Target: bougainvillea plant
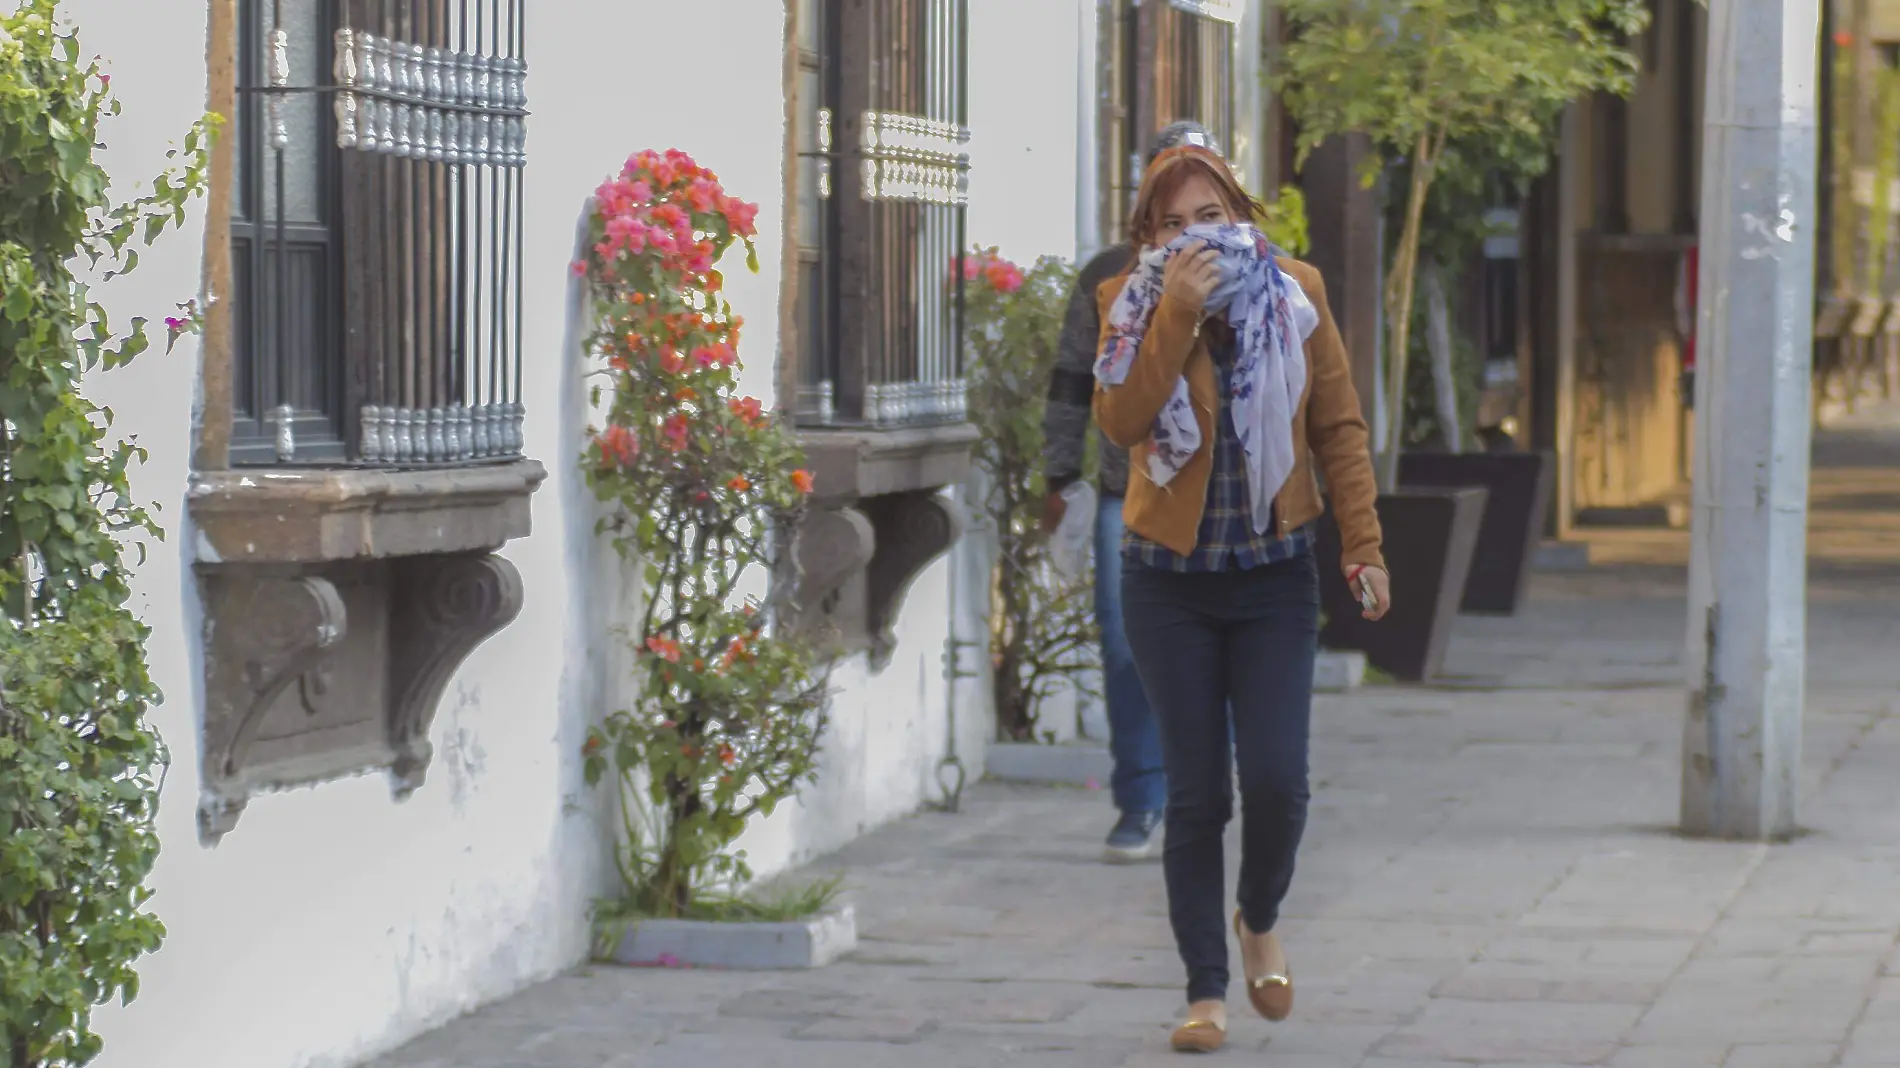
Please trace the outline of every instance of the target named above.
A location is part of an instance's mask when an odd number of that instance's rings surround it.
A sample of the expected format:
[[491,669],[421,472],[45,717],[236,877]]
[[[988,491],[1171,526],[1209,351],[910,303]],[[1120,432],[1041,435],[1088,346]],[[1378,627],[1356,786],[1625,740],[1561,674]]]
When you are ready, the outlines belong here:
[[1063,686],[1082,687],[1098,662],[1089,575],[1065,577],[1051,563],[1048,538],[1039,525],[1046,494],[1042,473],[1044,405],[1066,305],[1076,277],[1072,265],[1047,256],[1026,271],[991,249],[977,249],[964,256],[964,294],[971,417],[981,432],[974,458],[983,475],[982,520],[995,539],[996,555],[991,581],[990,654],[999,736],[1016,741],[1036,737],[1040,706]]
[[[767,815],[811,778],[825,716],[827,692],[807,646],[775,633],[769,622],[791,570],[783,560],[813,484],[793,435],[759,400],[738,392],[738,347],[743,323],[724,298],[718,262],[734,244],[743,244],[753,270],[756,207],[726,194],[717,177],[681,151],[639,152],[595,192],[590,253],[573,267],[591,289],[593,327],[588,350],[604,424],[591,431],[583,462],[589,483],[610,511],[601,527],[624,556],[644,567],[646,600],[634,641],[643,699],[638,707],[611,713],[584,743],[585,770],[590,783],[612,775],[623,791],[618,859],[623,883],[622,916],[693,916],[696,897],[743,885],[750,875],[743,856],[730,848],[753,817]],[[761,599],[742,596],[755,587],[768,591]]]
[[134,499],[129,477],[145,452],[112,432],[112,414],[85,397],[81,380],[138,359],[150,346],[142,318],[116,328],[77,268],[105,281],[136,268],[139,250],[185,219],[189,202],[204,193],[214,119],[194,126],[164,172],[131,197],[118,196],[98,159],[106,121],[120,111],[100,61],[88,56],[56,0],[19,0],[0,7],[0,1062],[11,1068],[68,1068],[94,1061],[103,1043],[91,1027],[93,1007],[138,994],[136,962],[165,936],[145,883],[160,849],[155,821],[166,751],[147,714],[159,695],[146,667],[146,628],[130,608],[132,563],[123,550],[162,535],[149,512]]

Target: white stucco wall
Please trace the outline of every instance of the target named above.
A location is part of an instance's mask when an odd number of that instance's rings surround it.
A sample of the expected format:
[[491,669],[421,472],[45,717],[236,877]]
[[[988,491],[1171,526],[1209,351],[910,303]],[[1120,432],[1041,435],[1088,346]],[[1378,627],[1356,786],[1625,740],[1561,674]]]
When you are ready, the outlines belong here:
[[[347,1064],[583,959],[587,949],[587,905],[601,886],[602,836],[574,759],[602,686],[599,604],[581,595],[610,564],[591,537],[590,509],[569,462],[584,419],[579,380],[562,358],[564,299],[576,212],[594,185],[634,148],[680,145],[717,169],[736,193],[772,203],[780,186],[780,115],[775,101],[782,26],[758,15],[758,0],[700,0],[696,4],[534,4],[529,95],[536,114],[530,144],[526,269],[528,452],[547,463],[551,478],[534,500],[534,536],[507,548],[527,591],[522,617],[479,650],[450,685],[432,731],[438,755],[425,788],[398,805],[378,775],[258,799],[215,850],[198,845],[193,814],[199,777],[198,609],[181,546],[196,346],[150,355],[89,385],[152,453],[134,484],[143,498],[160,502],[170,536],[137,575],[138,605],[154,631],[149,658],[168,699],[154,714],[174,754],[160,818],[164,849],[152,882],[169,935],[162,951],[142,964],[143,994],[130,1008],[101,1011],[105,1068],[287,1068]],[[108,54],[127,113],[110,126],[108,166],[123,178],[157,171],[166,144],[204,107],[204,4],[191,0],[78,0],[87,49]],[[162,315],[197,288],[201,218],[169,241],[108,296],[116,318]],[[766,219],[759,275],[733,274],[731,297],[751,318],[748,345],[758,375],[769,376],[778,277],[776,231]],[[628,76],[627,41],[677,40],[708,23],[721,26],[721,56],[713,64],[683,48],[643,48],[640,77]],[[734,98],[713,134],[701,111],[641,105],[670,92],[717,104],[722,83]]]
[[967,230],[973,244],[999,247],[1002,254],[1027,266],[1041,255],[1075,256],[1078,173],[1077,136],[1078,36],[1080,21],[1076,5],[1058,0],[970,0],[968,114],[972,137],[971,197]]

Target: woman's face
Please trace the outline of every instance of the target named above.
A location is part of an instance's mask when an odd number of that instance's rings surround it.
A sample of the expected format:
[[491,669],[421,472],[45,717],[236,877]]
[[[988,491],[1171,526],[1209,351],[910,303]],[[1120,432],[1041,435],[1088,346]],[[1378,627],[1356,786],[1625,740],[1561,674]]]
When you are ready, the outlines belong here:
[[1203,175],[1196,174],[1187,180],[1169,203],[1161,205],[1152,240],[1153,247],[1164,247],[1178,237],[1188,226],[1200,224],[1221,224],[1234,222],[1231,211],[1214,182]]

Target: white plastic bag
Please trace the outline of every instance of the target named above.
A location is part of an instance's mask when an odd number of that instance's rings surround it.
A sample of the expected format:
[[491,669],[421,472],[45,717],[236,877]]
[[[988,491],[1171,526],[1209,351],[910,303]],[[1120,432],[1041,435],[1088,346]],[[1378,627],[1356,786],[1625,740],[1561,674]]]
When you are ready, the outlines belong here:
[[1057,571],[1065,580],[1075,580],[1085,572],[1090,563],[1098,500],[1094,487],[1085,481],[1077,480],[1060,493],[1065,502],[1064,516],[1050,541],[1050,559]]

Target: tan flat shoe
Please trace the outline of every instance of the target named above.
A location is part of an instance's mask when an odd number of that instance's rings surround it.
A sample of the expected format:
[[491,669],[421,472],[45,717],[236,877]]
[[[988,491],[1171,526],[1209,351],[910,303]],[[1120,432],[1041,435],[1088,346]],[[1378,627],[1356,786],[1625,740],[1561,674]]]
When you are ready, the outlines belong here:
[[1226,1035],[1224,1007],[1220,1002],[1196,1002],[1189,1007],[1188,1018],[1176,1027],[1171,1036],[1171,1047],[1175,1052],[1190,1053],[1210,1053],[1218,1051],[1224,1046]]
[[1275,1022],[1286,1020],[1292,1011],[1294,993],[1289,969],[1285,973],[1272,971],[1266,963],[1272,956],[1272,950],[1278,947],[1277,936],[1272,932],[1257,935],[1247,927],[1241,912],[1237,909],[1234,920],[1234,927],[1240,946],[1246,987],[1250,1003],[1262,1017]]

